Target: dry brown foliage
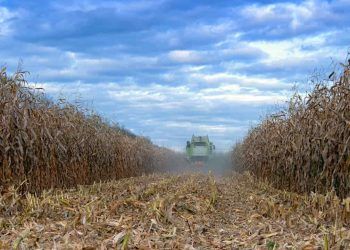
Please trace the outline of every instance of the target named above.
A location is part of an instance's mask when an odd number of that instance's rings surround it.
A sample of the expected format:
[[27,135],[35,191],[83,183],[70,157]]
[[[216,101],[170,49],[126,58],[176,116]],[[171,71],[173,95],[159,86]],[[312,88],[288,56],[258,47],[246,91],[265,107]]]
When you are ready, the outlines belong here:
[[102,181],[138,175],[159,170],[167,163],[169,157],[174,157],[174,152],[154,146],[148,139],[134,135],[115,125],[111,125],[103,120],[100,116],[86,112],[76,106],[63,101],[56,103],[48,100],[42,92],[29,86],[25,79],[25,73],[19,72],[11,77],[6,74],[6,69],[1,69],[0,74],[0,191],[10,184],[21,185],[21,190],[34,192],[49,188],[68,187]]
[[344,72],[339,76],[331,75],[332,81],[328,80],[318,81],[312,92],[305,97],[297,93],[290,99],[288,109],[279,113],[269,116],[249,132],[245,139],[234,148],[232,156],[235,166],[241,169],[248,170],[255,174],[258,178],[271,182],[275,187],[302,193],[324,193],[334,190],[340,198],[344,198],[350,194],[350,154],[350,84],[349,73],[350,67],[344,65]]
[[350,218],[349,198],[345,207],[341,205],[338,198],[334,194],[305,196],[273,189],[268,183],[257,182],[250,174],[238,175],[222,178],[199,174],[187,174],[183,175],[150,175],[84,186],[68,190],[55,190],[45,191],[38,195],[27,194],[19,195],[12,187],[0,196],[0,249],[7,249],[218,249],[349,249],[350,245],[349,221],[343,218]]

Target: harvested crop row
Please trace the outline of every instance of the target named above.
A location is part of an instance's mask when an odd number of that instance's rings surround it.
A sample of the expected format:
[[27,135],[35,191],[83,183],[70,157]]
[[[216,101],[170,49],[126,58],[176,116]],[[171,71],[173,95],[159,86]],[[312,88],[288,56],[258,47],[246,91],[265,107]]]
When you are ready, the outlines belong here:
[[345,66],[343,73],[339,76],[331,74],[332,79],[331,84],[329,79],[320,81],[315,85],[314,89],[306,98],[296,93],[289,103],[289,107],[284,111],[267,117],[261,124],[250,130],[243,142],[236,145],[232,155],[235,166],[245,170],[249,170],[259,178],[270,181],[275,187],[303,193],[317,192],[324,193],[335,190],[339,197],[344,198],[350,194],[350,184],[349,179],[350,171],[350,89],[349,66]]
[[102,181],[138,175],[159,170],[167,162],[169,157],[176,158],[175,153],[169,150],[156,147],[148,139],[134,135],[116,125],[111,125],[103,120],[97,115],[82,111],[76,106],[65,102],[55,103],[47,99],[43,93],[28,86],[24,73],[19,72],[12,77],[7,76],[5,68],[0,73],[0,187],[5,188],[9,185],[21,185],[21,190],[34,192],[49,188],[77,186],[79,184],[90,184],[96,181]]
[[349,212],[340,205],[338,199],[332,194],[312,196],[303,196],[274,189],[268,184],[257,182],[249,175],[237,175],[221,178],[200,174],[184,175],[150,175],[84,186],[69,190],[54,190],[43,192],[38,196],[28,194],[20,196],[12,188],[0,196],[0,248],[5,249],[172,249],[343,249],[350,248],[350,233],[348,224],[340,220],[340,214]]

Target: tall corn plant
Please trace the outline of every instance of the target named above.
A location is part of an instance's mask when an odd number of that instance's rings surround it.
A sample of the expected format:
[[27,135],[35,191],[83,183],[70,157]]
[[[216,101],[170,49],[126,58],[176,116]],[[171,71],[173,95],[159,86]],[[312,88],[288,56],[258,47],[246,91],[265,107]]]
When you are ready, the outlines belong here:
[[350,194],[349,172],[350,168],[350,93],[349,66],[345,66],[343,73],[339,77],[335,77],[330,87],[327,81],[318,82],[311,93],[304,97],[298,94],[294,95],[289,102],[288,108],[282,112],[268,116],[257,126],[251,129],[243,141],[234,148],[232,155],[236,165],[241,169],[251,171],[259,178],[269,181],[278,188],[301,192],[325,192],[333,190],[341,197],[345,197]]
[[138,175],[161,170],[163,165],[167,164],[175,152],[169,151],[161,157],[163,151],[144,138],[127,133],[115,125],[111,125],[104,121],[100,116],[82,111],[77,106],[61,101],[57,103],[48,100],[42,92],[30,87],[25,80],[25,73],[19,72],[10,77],[6,74],[6,69],[1,69],[0,74],[0,186],[3,188],[9,185],[21,185],[21,191],[37,192],[47,188],[64,187],[70,187],[80,184],[90,184],[96,181],[102,181]]

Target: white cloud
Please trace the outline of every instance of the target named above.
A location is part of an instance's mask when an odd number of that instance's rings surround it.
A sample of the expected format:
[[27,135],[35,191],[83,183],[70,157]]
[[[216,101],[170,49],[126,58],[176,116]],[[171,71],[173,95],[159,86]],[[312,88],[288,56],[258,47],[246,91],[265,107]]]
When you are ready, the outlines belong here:
[[[314,69],[316,67],[322,66],[321,61],[329,60],[329,64],[332,59],[336,61],[342,61],[347,53],[347,47],[341,46],[329,46],[327,42],[337,34],[332,31],[324,33],[310,37],[296,38],[273,41],[255,41],[249,42],[250,46],[257,48],[265,53],[268,56],[259,61],[268,68],[274,69],[279,68],[281,69],[304,68]],[[304,78],[308,77],[306,74]],[[304,49],[309,48],[311,49]]]
[[0,6],[0,37],[3,36],[7,36],[11,34],[12,30],[10,23],[10,20],[15,17],[16,17],[17,13],[16,12],[12,12],[8,9]]
[[29,82],[29,86],[34,88],[43,89],[43,90],[45,93],[49,93],[51,95],[57,95],[61,93],[65,88],[65,87],[58,85],[60,84],[46,83],[35,83],[31,82],[30,84]]
[[313,0],[307,0],[300,3],[277,3],[265,5],[258,5],[256,4],[247,6],[241,10],[241,15],[247,19],[258,23],[277,22],[286,22],[292,30],[296,30],[305,26],[309,26],[311,22],[316,19],[323,18],[333,18],[329,10],[332,5],[325,1]]
[[67,2],[59,3],[56,2],[52,4],[55,8],[66,11],[82,11],[87,12],[103,8],[107,8],[112,9],[119,13],[134,12],[140,12],[150,10],[158,7],[164,3],[164,0],[150,1],[145,0],[131,1],[123,2],[111,1],[107,1],[103,2],[103,1],[98,2],[89,0],[80,0],[76,1],[72,0],[68,5]]
[[[328,58],[341,59],[346,55],[349,31],[344,32],[344,17],[350,3],[346,0],[331,1],[312,0],[266,4],[252,4],[247,2],[230,10],[221,6],[212,10],[210,4],[194,4],[184,11],[183,5],[162,4],[168,0],[154,1],[147,0],[118,2],[112,1],[73,0],[69,5],[66,1],[53,4],[56,8],[52,14],[42,18],[36,18],[53,7],[42,4],[40,11],[28,8],[26,17],[0,6],[0,36],[9,36],[14,28],[37,24],[37,31],[30,36],[24,32],[18,32],[18,36],[10,37],[16,42],[0,40],[1,63],[9,63],[15,68],[19,58],[23,58],[25,70],[29,70],[43,84],[38,84],[53,96],[67,96],[72,99],[79,94],[83,100],[94,101],[94,107],[113,121],[119,121],[129,129],[172,147],[178,147],[172,140],[182,143],[191,132],[210,133],[222,145],[227,145],[246,131],[249,119],[256,122],[258,114],[267,106],[282,103],[288,98],[291,82],[297,74],[305,78],[304,68],[323,66]],[[62,27],[62,35],[55,30],[56,20],[72,21],[74,27]],[[113,27],[121,18],[131,24],[122,27],[131,32],[121,32]],[[96,15],[99,8],[112,11],[109,19]],[[149,22],[140,31],[131,27],[143,21]],[[12,19],[21,20],[17,27],[12,26]],[[343,40],[341,45],[334,45],[336,38]],[[111,30],[103,31],[108,25],[110,19]],[[91,22],[87,33],[84,24]],[[66,12],[77,11],[81,16]],[[164,11],[171,13],[166,19]],[[326,24],[330,24],[331,28],[326,30]],[[21,4],[18,8],[26,9]],[[283,75],[278,72],[288,71]]]
[[220,23],[212,24],[204,24],[200,23],[187,26],[184,30],[185,35],[194,36],[205,37],[220,36],[224,35],[231,31],[234,27],[234,23],[230,20],[225,20],[227,21],[221,21]]
[[[235,113],[234,109],[238,106],[241,111],[248,107],[254,107],[258,109],[263,105],[268,105],[284,101],[280,94],[262,92],[255,89],[248,89],[233,85],[222,85],[211,88],[201,89],[192,89],[187,86],[168,86],[156,84],[144,86],[134,84],[110,83],[91,84],[78,82],[63,84],[51,82],[43,84],[38,83],[30,85],[44,88],[47,93],[56,98],[66,97],[72,101],[78,96],[81,100],[96,99],[97,110],[112,120],[116,120],[127,127],[132,129],[136,133],[149,136],[159,145],[179,148],[183,147],[183,143],[192,133],[201,134],[209,134],[217,144],[219,150],[225,150],[249,128],[249,123],[240,117],[235,119],[231,115]],[[222,111],[226,116],[215,114]],[[224,140],[228,138],[232,138],[230,142]]]
[[277,92],[261,91],[255,88],[243,88],[238,85],[224,84],[210,88],[196,89],[192,89],[187,86],[170,86],[155,84],[146,86],[136,85],[111,83],[107,84],[84,84],[77,82],[64,85],[52,83],[36,84],[37,87],[43,87],[50,94],[54,95],[61,93],[79,92],[83,95],[100,95],[104,96],[111,102],[115,101],[119,103],[123,103],[133,107],[137,107],[149,110],[180,110],[179,114],[187,108],[190,107],[199,111],[204,110],[210,111],[210,110],[237,104],[242,104],[250,106],[261,105],[269,105],[283,102],[287,100],[288,91]]
[[164,124],[166,128],[172,128],[189,130],[193,130],[195,127],[198,132],[203,134],[207,133],[212,134],[216,133],[223,134],[239,132],[246,128],[244,127],[237,127],[233,126],[233,125],[229,127],[224,125],[215,125],[199,124],[195,122],[185,122],[169,121],[171,122],[167,122]]
[[[301,49],[304,47],[311,46],[320,47],[324,47],[326,44],[326,40],[329,34],[319,34],[321,35],[311,37],[287,39],[274,41],[257,41],[249,42],[250,46],[257,48],[261,50],[269,56],[266,60],[286,59],[291,57],[296,57],[303,58],[315,55],[318,51],[311,50],[307,51]],[[330,53],[333,51],[324,51],[323,49],[322,53]]]
[[249,61],[258,60],[262,57],[264,57],[264,53],[256,46],[252,46],[247,43],[239,42],[235,42],[231,47],[231,43],[221,44],[216,44],[211,48],[204,50],[173,50],[168,53],[165,57],[171,62],[180,64],[199,65],[201,66],[193,66],[192,69],[202,69],[204,65],[208,65],[219,64],[223,62],[230,61],[234,61],[245,60]]
[[196,51],[184,50],[177,50],[169,52],[168,56],[170,60],[174,61],[172,62],[183,63],[197,63],[202,61],[203,59],[203,58],[200,53]]
[[175,47],[182,46],[185,44],[195,42],[203,42],[206,44],[211,40],[220,40],[225,37],[232,33],[232,31],[234,28],[234,22],[230,20],[221,21],[213,24],[201,23],[192,23],[185,26],[180,29],[178,28],[170,28],[166,30],[159,31],[154,34],[154,38],[158,43],[165,44],[169,45],[171,47]]
[[250,87],[258,89],[268,89],[266,88],[275,89],[289,89],[293,86],[289,84],[291,83],[287,83],[280,79],[274,78],[268,78],[263,76],[259,77],[245,75],[239,74],[235,74],[227,72],[222,72],[216,73],[211,74],[207,73],[194,73],[190,74],[190,81],[195,82],[220,85],[228,85],[235,88]]
[[114,75],[116,75],[120,72],[125,72],[134,69],[134,71],[156,68],[158,64],[158,58],[154,57],[140,56],[136,56],[119,54],[114,57],[92,57],[69,51],[56,51],[52,52],[47,52],[56,58],[53,62],[52,58],[36,56],[27,57],[24,61],[25,65],[33,66],[35,67],[39,65],[46,68],[39,72],[41,79],[46,79],[50,80],[59,79],[69,79],[72,81],[80,80],[98,76],[102,77],[107,72],[111,73],[115,72]]

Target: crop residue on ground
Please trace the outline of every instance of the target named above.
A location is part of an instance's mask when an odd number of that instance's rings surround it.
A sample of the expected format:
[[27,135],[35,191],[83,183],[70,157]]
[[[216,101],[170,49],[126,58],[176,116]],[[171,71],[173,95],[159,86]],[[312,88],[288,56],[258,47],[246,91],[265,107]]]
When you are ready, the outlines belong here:
[[[235,175],[224,178],[215,178],[210,175],[192,174],[175,176],[167,175],[154,175],[124,179],[107,183],[88,186],[80,186],[76,189],[61,191],[60,190],[44,192],[38,197],[28,194],[21,197],[12,189],[5,191],[0,197],[0,226],[1,232],[0,240],[1,248],[38,249],[112,249],[116,247],[120,249],[168,249],[172,248],[187,249],[210,249],[214,248],[231,249],[275,249],[279,247],[289,249],[317,249],[317,247],[349,247],[350,233],[347,223],[338,221],[336,215],[344,205],[335,202],[333,195],[308,197],[276,190],[265,184],[258,183],[249,175]],[[320,203],[323,198],[324,204]]]

